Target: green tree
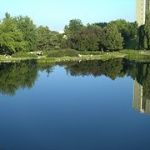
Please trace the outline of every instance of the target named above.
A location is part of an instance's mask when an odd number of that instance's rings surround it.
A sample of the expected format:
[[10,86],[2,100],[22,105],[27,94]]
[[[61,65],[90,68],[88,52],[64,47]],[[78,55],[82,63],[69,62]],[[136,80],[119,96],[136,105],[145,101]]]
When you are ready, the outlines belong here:
[[83,24],[82,24],[81,20],[77,19],[73,19],[75,20],[70,20],[69,25],[64,27],[66,28],[64,29],[66,38],[67,39],[66,41],[66,45],[70,48],[74,49],[78,49],[78,41],[80,37],[79,35],[79,31],[80,33],[83,27],[84,28]]
[[79,32],[78,33],[78,43],[77,41],[78,50],[91,51],[98,51],[99,49],[100,37],[102,33],[102,31],[101,27],[94,25],[88,25],[87,27],[81,28],[83,29]]
[[121,35],[121,33],[119,33],[119,32],[116,25],[109,24],[108,26],[103,29],[103,38],[101,40],[101,48],[105,50],[113,51],[122,49],[123,47],[123,39]]
[[101,22],[99,23],[95,23],[92,25],[96,25],[102,28],[106,27],[106,26],[109,24],[105,22]]
[[125,20],[120,20],[122,19],[110,22],[110,24],[113,24],[117,26],[117,28],[121,34],[123,38],[124,42],[123,46],[125,47],[123,48],[136,48],[136,46],[137,42],[136,44],[137,33],[138,29],[137,24],[136,22],[128,22]]
[[29,17],[25,17],[19,16],[20,17],[16,17],[14,20],[16,21],[18,29],[23,33],[23,39],[27,44],[26,49],[27,51],[31,51],[36,50],[37,38],[36,30],[36,26],[33,22]]
[[65,34],[68,36],[73,34],[81,30],[84,26],[81,20],[77,19],[73,19],[75,20],[70,20],[69,25],[67,26],[65,26]]
[[45,27],[41,26],[37,28],[37,49],[40,50],[46,50],[55,49],[59,49],[61,45],[61,38],[62,38],[60,34],[58,32],[50,31],[48,27]]
[[101,27],[97,25],[92,25],[88,24],[87,26],[84,26],[81,21],[82,20],[71,20],[68,26],[65,27],[65,34],[67,38],[67,42],[69,47],[73,49],[84,51],[98,51],[99,49],[99,44],[100,38],[102,31]]
[[150,50],[150,12],[146,14],[146,20],[144,28],[145,35],[144,38],[144,49],[146,49]]
[[52,49],[60,49],[61,47],[63,35],[58,33],[59,32],[53,31],[52,30],[50,34],[51,38],[51,43]]
[[48,27],[45,27],[41,26],[37,28],[37,49],[40,50],[48,50],[51,45],[50,40],[51,36],[50,38],[50,31]]
[[138,39],[137,37],[138,45],[138,49],[143,49],[147,48],[147,39],[146,38],[144,28],[146,27],[143,25],[139,27],[138,30]]
[[0,21],[0,53],[5,54],[11,54],[16,52],[25,50],[26,42],[23,41],[23,35],[21,31],[17,28],[17,25],[13,18],[7,13],[6,13],[5,17],[2,21],[1,23]]

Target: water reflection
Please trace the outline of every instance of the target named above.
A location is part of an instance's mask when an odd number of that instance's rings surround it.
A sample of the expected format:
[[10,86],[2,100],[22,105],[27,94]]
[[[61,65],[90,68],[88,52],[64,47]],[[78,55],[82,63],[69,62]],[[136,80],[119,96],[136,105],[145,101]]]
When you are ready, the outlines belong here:
[[133,108],[138,111],[142,113],[145,113],[150,114],[150,97],[145,95],[144,88],[144,86],[139,83],[135,80],[134,83],[134,93],[133,104]]
[[117,60],[101,61],[86,61],[78,63],[72,63],[66,64],[65,68],[68,73],[73,76],[87,76],[91,75],[95,77],[98,77],[103,75],[112,79],[113,80],[114,80],[118,77],[121,77],[125,76],[124,68],[124,60],[122,59],[115,59]]
[[36,61],[24,61],[26,62],[11,64],[0,64],[0,93],[8,95],[15,95],[16,91],[21,88],[29,88],[29,89],[33,87],[36,80],[38,76],[38,71],[40,70],[44,70],[46,69],[48,73],[50,73],[52,68],[51,69],[50,65],[37,65]]
[[110,78],[114,80],[119,77],[124,78],[122,77],[129,76],[134,80],[133,104],[133,108],[138,111],[150,114],[150,63],[146,62],[141,62],[129,61],[125,59],[114,59],[116,60],[102,61],[93,61],[75,62],[63,63],[47,65],[48,64],[37,64],[36,61],[29,61],[20,63],[12,64],[0,64],[0,93],[8,95],[15,95],[16,91],[21,88],[32,88],[34,85],[38,77],[38,72],[44,70],[45,72],[45,69],[49,75],[52,71],[54,66],[57,65],[62,66],[65,68],[66,72],[72,76],[92,76],[96,77],[105,76]]

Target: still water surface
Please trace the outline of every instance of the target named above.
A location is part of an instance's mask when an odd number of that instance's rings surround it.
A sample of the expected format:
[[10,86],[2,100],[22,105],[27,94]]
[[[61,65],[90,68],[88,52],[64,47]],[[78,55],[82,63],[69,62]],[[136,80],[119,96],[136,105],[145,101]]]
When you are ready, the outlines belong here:
[[1,64],[0,67],[0,145],[0,150],[120,150],[150,150],[150,145],[149,141],[150,137],[150,84],[150,64],[146,62],[139,63],[120,59],[118,60],[112,60],[105,62],[96,61],[53,65],[39,65],[34,62],[26,62],[19,64]]

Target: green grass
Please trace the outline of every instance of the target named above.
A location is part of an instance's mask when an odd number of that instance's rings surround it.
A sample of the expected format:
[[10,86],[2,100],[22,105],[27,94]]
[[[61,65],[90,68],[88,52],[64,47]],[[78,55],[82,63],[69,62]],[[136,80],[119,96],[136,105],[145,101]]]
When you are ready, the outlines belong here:
[[150,62],[150,51],[138,50],[121,50],[120,53],[125,54],[126,54],[126,58],[132,60],[145,60],[145,61],[149,60]]
[[63,50],[52,50],[44,52],[44,55],[47,57],[63,57],[67,56],[72,57],[77,57],[79,55],[79,51],[74,50],[70,49],[65,49]]
[[11,56],[14,58],[37,58],[38,57],[35,53],[29,52],[18,52],[14,54]]
[[111,59],[120,58],[124,58],[125,56],[125,54],[122,54],[118,52],[110,52],[108,53],[100,53],[93,55],[93,53],[86,54],[82,55],[81,52],[79,57],[79,55],[75,56],[71,56],[73,55],[69,56],[54,57],[50,56],[52,57],[47,57],[39,59],[38,58],[38,62],[46,62],[44,63],[48,62],[46,63],[55,62],[74,61],[78,61],[93,60],[103,60],[103,61]]
[[94,60],[102,60],[104,61],[109,59],[120,58],[126,58],[132,60],[150,60],[150,53],[149,51],[145,51],[127,50],[123,50],[116,52],[108,52],[90,51],[78,51],[70,49],[67,49],[63,50],[56,50],[46,51],[40,56],[39,57],[38,52],[22,52],[16,53],[11,56],[6,56],[0,55],[0,62],[19,62],[25,60],[31,60],[33,59],[38,61],[36,62],[45,62],[50,63],[69,61],[75,61]]
[[47,57],[66,57],[64,56],[73,57],[78,57],[80,55],[101,55],[105,53],[98,51],[79,51],[71,49],[64,49],[62,50],[52,50],[44,52],[44,55]]

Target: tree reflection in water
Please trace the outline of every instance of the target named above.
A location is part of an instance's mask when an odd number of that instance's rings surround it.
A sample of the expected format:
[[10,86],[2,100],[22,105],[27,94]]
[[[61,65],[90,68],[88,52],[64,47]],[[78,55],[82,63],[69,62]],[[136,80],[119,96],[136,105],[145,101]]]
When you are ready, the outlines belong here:
[[76,63],[72,63],[66,64],[65,68],[69,74],[70,73],[73,76],[83,76],[92,75],[95,77],[101,76],[104,75],[107,77],[111,78],[113,80],[119,77],[130,76],[134,81],[134,89],[133,108],[138,111],[150,114],[150,63],[148,62],[141,62],[131,61],[124,59],[114,59],[116,60],[102,61],[93,61]]
[[38,75],[38,71],[40,70],[47,69],[47,72],[50,72],[50,67],[49,67],[46,65],[37,65],[36,61],[23,61],[25,62],[18,63],[14,63],[10,64],[6,63],[6,64],[4,63],[0,64],[0,93],[8,95],[15,95],[15,93],[18,89],[23,88],[31,88],[33,87]]
[[114,80],[119,77],[121,77],[130,76],[134,81],[134,92],[133,105],[134,109],[139,111],[141,112],[150,113],[150,63],[146,62],[143,62],[129,61],[125,59],[111,59],[113,60],[103,61],[92,61],[74,62],[54,64],[49,65],[45,64],[37,64],[36,61],[26,61],[21,63],[7,64],[0,64],[0,93],[8,95],[15,95],[15,93],[18,89],[23,88],[32,88],[38,76],[38,71],[42,70],[46,70],[48,72],[46,73],[51,73],[54,66],[57,65],[64,67],[68,74],[72,76],[87,76],[91,75],[95,77],[105,76],[110,78]]

